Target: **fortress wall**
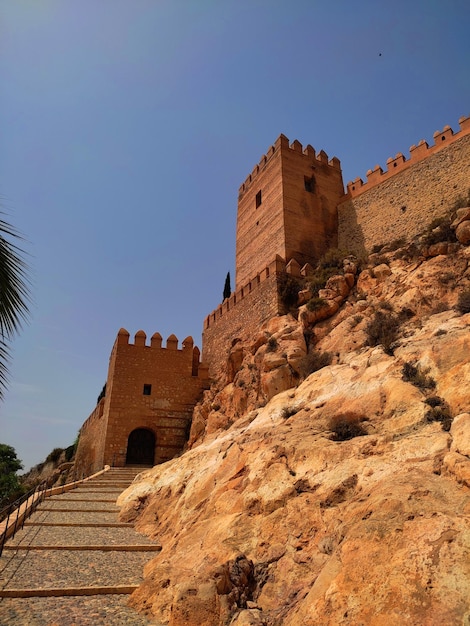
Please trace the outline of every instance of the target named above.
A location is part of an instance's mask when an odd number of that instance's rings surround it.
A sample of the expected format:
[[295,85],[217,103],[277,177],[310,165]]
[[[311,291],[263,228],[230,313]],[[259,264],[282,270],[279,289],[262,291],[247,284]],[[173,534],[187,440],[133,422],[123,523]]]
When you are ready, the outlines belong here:
[[75,460],[75,465],[74,470],[77,477],[83,474],[88,475],[102,468],[102,462],[106,432],[106,427],[107,421],[105,413],[105,398],[102,398],[88,418],[84,423],[80,431],[80,435]]
[[242,290],[235,293],[205,319],[203,334],[203,361],[210,364],[210,377],[218,377],[226,373],[227,358],[234,339],[241,338],[246,339],[258,333],[263,322],[283,312],[278,297],[278,286],[279,274],[273,271],[268,276],[264,273],[259,283],[255,278],[246,285],[242,297]]
[[[375,170],[376,176],[351,198],[351,193],[338,207],[338,247],[361,254],[370,250],[373,245],[385,243],[403,237],[409,238],[423,231],[434,218],[441,216],[452,206],[459,196],[467,196],[470,188],[470,124],[462,124],[462,132],[452,136],[450,127],[442,133],[451,141],[445,144],[440,134],[435,135],[436,141],[442,141],[431,149],[422,143],[424,159],[405,161],[403,155],[400,159],[402,169],[382,180],[385,174]],[[359,183],[348,183],[348,189]],[[395,160],[388,160],[390,165]]]

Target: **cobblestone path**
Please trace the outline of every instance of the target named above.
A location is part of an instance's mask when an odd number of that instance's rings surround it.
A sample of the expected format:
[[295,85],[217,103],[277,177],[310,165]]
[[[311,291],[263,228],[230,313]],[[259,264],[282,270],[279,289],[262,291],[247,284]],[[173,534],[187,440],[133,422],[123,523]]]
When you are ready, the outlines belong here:
[[139,470],[128,468],[114,468],[68,492],[45,499],[17,534],[6,542],[0,561],[0,626],[159,626],[127,606],[128,595],[141,583],[144,564],[154,557],[160,546],[135,531],[131,524],[118,523],[116,498],[130,483]]

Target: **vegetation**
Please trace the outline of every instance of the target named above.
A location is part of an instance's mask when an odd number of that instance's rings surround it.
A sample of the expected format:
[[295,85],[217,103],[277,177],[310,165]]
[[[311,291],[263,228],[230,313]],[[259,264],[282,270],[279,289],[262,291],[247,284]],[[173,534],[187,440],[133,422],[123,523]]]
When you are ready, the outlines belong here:
[[459,312],[463,314],[470,313],[470,287],[459,293],[457,304],[456,307]]
[[308,311],[313,312],[318,310],[324,307],[327,303],[325,299],[318,297],[314,296],[307,302],[306,307]]
[[359,436],[363,436],[368,434],[361,424],[365,419],[364,417],[352,412],[346,412],[346,413],[334,416],[329,420],[328,427],[333,434],[331,439],[335,441],[345,441]]
[[298,294],[302,287],[301,283],[291,276],[287,274],[283,274],[280,279],[278,287],[278,291],[280,299],[282,303],[288,310],[292,308],[297,306],[298,298]]
[[48,455],[46,458],[45,462],[48,463],[56,463],[59,461],[60,457],[64,451],[64,449],[62,448],[54,448]]
[[272,336],[268,339],[267,344],[266,351],[269,352],[273,352],[277,349],[278,345],[277,339],[273,336]]
[[418,366],[408,362],[405,362],[402,369],[402,379],[406,382],[410,382],[415,386],[422,390],[430,389],[434,389],[436,385],[435,381],[432,377],[428,376],[429,369],[423,369]]
[[6,387],[9,356],[9,343],[21,328],[22,323],[28,319],[30,298],[29,291],[28,268],[23,258],[24,253],[18,246],[7,239],[7,236],[15,241],[22,239],[15,229],[4,221],[0,219],[0,400]]
[[453,418],[449,408],[444,399],[438,396],[432,396],[425,400],[426,404],[430,406],[430,408],[425,417],[428,422],[440,422],[443,430],[445,431],[449,431],[451,427]]
[[284,407],[281,412],[281,416],[283,419],[287,419],[292,416],[296,414],[299,410],[298,408],[290,407]]
[[385,352],[391,356],[393,353],[393,345],[396,341],[398,337],[398,332],[400,325],[400,320],[398,316],[388,311],[378,310],[367,324],[366,329],[367,345],[372,346],[382,345]]
[[230,272],[228,272],[225,281],[223,293],[223,300],[230,297],[231,293],[231,289]]
[[301,359],[299,368],[301,377],[306,378],[312,373],[321,369],[331,364],[333,356],[330,352],[323,352],[316,350],[310,350],[305,357]]
[[15,449],[7,444],[0,444],[0,509],[6,506],[22,495],[23,491],[16,473],[24,467],[21,462],[17,457]]
[[98,405],[102,398],[104,398],[106,395],[106,381],[97,399],[97,403]]

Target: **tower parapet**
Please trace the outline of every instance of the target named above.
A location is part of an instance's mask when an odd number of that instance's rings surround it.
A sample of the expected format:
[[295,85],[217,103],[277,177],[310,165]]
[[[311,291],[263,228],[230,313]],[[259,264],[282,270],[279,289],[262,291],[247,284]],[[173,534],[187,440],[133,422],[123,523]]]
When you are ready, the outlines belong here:
[[341,171],[341,167],[340,160],[336,157],[329,158],[326,152],[322,149],[317,155],[315,150],[309,143],[304,147],[298,140],[294,140],[291,144],[289,139],[283,134],[281,134],[275,142],[261,158],[239,188],[239,200],[254,182],[255,183],[259,174],[265,167],[273,156],[279,153],[280,149],[288,149],[298,154],[317,160],[319,164],[326,165],[335,169]]

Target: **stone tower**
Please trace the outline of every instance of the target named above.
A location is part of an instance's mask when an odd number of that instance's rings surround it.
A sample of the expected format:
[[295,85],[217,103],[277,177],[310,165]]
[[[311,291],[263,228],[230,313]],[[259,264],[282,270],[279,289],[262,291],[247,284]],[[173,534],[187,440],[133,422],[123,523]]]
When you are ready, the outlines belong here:
[[290,146],[288,138],[281,134],[239,189],[236,242],[236,289],[240,288],[271,263],[278,256],[287,261],[294,259],[302,266],[307,262],[313,265],[328,248],[337,245],[337,206],[344,193],[340,161],[335,157],[330,160],[323,150],[317,155],[310,145],[304,147],[296,140]]
[[157,332],[151,337],[150,345],[146,345],[146,335],[142,330],[135,334],[134,343],[130,343],[128,330],[120,329],[111,353],[105,395],[81,428],[75,464],[77,473],[89,474],[107,464],[118,467],[126,465],[153,465],[169,460],[182,450],[186,440],[194,406],[209,383],[207,367],[200,362],[200,353],[190,336],[183,340],[182,349],[178,349],[178,340],[175,335],[170,335],[163,348],[161,335]]

